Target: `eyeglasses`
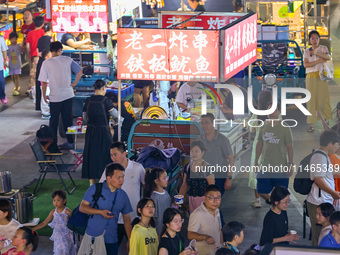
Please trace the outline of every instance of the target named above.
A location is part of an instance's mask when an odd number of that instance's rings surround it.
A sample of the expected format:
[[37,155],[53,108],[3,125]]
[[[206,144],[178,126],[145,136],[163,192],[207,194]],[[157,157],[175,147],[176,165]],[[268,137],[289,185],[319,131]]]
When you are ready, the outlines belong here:
[[182,220],[173,220],[172,222],[175,224],[179,224],[179,223],[183,224],[184,223],[184,219],[180,219]]
[[207,197],[209,201],[221,201],[221,197],[219,196],[220,197],[206,196]]
[[280,201],[280,203],[287,205],[291,202],[291,199],[284,201]]
[[169,180],[169,176],[165,177],[167,178],[158,178],[163,181],[168,181]]

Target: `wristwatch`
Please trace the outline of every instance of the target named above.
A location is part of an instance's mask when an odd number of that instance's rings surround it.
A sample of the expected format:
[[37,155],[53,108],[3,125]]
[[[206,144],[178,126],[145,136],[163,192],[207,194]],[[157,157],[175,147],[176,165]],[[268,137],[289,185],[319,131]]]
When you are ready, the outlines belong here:
[[227,179],[231,179],[230,180],[232,179],[232,175],[227,175]]

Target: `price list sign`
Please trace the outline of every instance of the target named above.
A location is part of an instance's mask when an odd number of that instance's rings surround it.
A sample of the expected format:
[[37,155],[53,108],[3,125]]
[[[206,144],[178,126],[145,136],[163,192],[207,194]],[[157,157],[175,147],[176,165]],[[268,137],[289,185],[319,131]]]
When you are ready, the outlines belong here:
[[152,29],[118,28],[118,40],[117,44],[118,50],[118,79],[153,80],[195,81],[217,82],[219,78],[219,31],[209,30],[189,30],[167,29]]
[[51,0],[52,28],[53,32],[61,33],[70,32],[78,32],[101,33],[108,33],[108,7],[107,0]]

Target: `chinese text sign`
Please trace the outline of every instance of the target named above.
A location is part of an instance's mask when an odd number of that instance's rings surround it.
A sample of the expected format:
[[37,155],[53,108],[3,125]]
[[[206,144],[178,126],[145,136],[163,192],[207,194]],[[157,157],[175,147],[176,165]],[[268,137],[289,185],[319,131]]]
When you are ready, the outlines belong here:
[[[188,21],[180,25],[175,27],[175,28],[198,29],[206,29],[217,30],[229,24],[243,16],[245,14],[239,13],[232,13],[221,15],[203,13],[195,18]],[[164,14],[161,12],[160,14],[161,18],[161,22],[162,28],[169,28],[174,25],[182,22],[194,16],[196,14],[184,14],[180,13],[176,14]]]
[[224,52],[224,81],[225,81],[232,77],[237,73],[252,63],[257,60],[257,14],[254,14],[240,22],[233,25],[225,30],[224,45],[223,44]]
[[108,17],[107,0],[51,0],[52,28],[53,32],[65,33],[66,32],[78,32],[101,33],[108,33]]
[[158,29],[148,29],[118,28],[118,40],[117,44],[118,50],[118,79],[157,80],[192,81],[209,81],[214,82],[218,81],[219,75],[219,31],[199,30]]

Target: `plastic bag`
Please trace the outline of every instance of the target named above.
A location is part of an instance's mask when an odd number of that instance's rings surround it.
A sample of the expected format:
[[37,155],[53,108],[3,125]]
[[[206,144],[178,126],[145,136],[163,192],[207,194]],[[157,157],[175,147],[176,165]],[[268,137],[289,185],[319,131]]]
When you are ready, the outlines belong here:
[[327,60],[329,61],[324,62],[321,69],[319,73],[320,77],[320,79],[326,81],[333,80],[334,73],[334,69],[333,64],[331,60]]
[[197,255],[198,253],[198,251],[196,245],[196,241],[194,238],[185,249],[186,250],[188,249],[192,251],[191,255],[192,254],[193,255]]

